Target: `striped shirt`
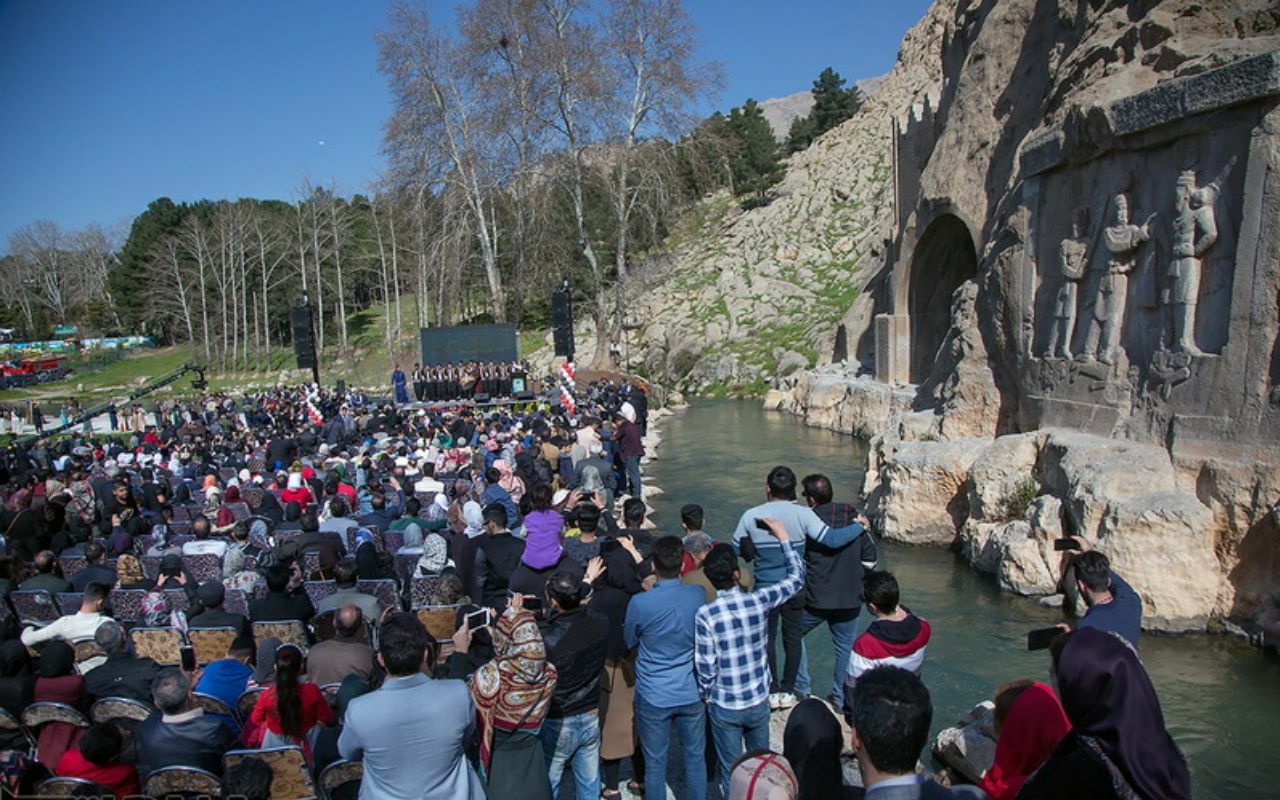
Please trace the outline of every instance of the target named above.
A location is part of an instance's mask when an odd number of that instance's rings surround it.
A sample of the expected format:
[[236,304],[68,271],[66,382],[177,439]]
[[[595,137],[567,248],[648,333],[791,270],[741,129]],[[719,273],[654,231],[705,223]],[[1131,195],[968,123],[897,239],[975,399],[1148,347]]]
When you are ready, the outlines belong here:
[[698,687],[703,698],[716,706],[729,710],[744,710],[768,701],[770,682],[767,625],[769,612],[799,592],[804,585],[804,567],[796,548],[785,541],[779,549],[785,560],[786,576],[781,582],[746,594],[737,586],[720,592],[715,600],[698,609],[695,619],[695,667]]

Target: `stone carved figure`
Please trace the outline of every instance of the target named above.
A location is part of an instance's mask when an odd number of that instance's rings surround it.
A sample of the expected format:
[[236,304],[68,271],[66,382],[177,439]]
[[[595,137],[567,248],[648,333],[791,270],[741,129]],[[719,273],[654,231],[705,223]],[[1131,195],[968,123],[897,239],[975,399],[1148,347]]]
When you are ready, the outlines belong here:
[[1213,207],[1217,192],[1217,182],[1197,189],[1195,171],[1189,170],[1179,174],[1175,190],[1175,211],[1172,223],[1173,235],[1172,256],[1166,275],[1166,284],[1161,293],[1162,304],[1168,306],[1170,319],[1169,343],[1174,350],[1196,355],[1202,354],[1194,342],[1195,318],[1202,268],[1202,259],[1219,237]]
[[1063,278],[1054,303],[1053,320],[1049,343],[1045,355],[1049,357],[1073,358],[1070,349],[1076,322],[1079,286],[1087,267],[1089,208],[1082,206],[1074,210],[1072,218],[1072,236],[1063,240],[1059,247],[1058,262]]
[[1154,214],[1141,226],[1130,224],[1128,200],[1125,195],[1119,194],[1114,197],[1115,223],[1102,230],[1103,242],[1110,255],[1105,272],[1101,279],[1094,311],[1082,357],[1087,360],[1096,360],[1108,365],[1113,364],[1119,343],[1127,306],[1129,276],[1137,262],[1137,254],[1142,245],[1150,239],[1149,226]]

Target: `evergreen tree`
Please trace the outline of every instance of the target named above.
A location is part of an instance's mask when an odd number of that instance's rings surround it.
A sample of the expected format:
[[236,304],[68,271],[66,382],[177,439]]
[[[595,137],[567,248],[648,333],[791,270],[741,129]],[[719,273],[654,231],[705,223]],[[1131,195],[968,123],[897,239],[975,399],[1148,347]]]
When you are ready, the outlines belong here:
[[175,233],[181,225],[187,209],[162,196],[149,204],[146,210],[133,221],[128,238],[119,252],[119,262],[108,274],[107,284],[122,330],[111,332],[126,335],[143,334],[143,326],[148,316],[146,296],[140,289],[152,282],[151,267],[147,263],[150,251],[154,244],[164,237]]
[[729,125],[738,140],[738,146],[731,160],[731,171],[733,176],[735,192],[740,195],[753,195],[758,203],[765,198],[767,190],[781,180],[784,170],[779,161],[777,144],[770,126],[756,101],[748,99],[742,107],[732,109],[728,118]]
[[813,85],[812,93],[814,104],[808,115],[793,122],[785,146],[789,154],[805,149],[819,136],[849,119],[859,110],[865,98],[856,86],[845,88],[846,81],[829,66],[824,69]]

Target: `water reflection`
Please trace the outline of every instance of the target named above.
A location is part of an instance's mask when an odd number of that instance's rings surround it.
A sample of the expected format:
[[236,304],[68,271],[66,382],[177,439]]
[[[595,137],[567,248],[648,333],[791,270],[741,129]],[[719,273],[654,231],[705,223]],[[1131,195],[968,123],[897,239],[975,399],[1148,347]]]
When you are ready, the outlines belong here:
[[[1144,635],[1140,651],[1160,696],[1169,728],[1190,761],[1196,798],[1280,797],[1280,734],[1280,660],[1225,637]],[[772,466],[785,462],[800,477],[818,470],[832,478],[837,500],[852,501],[861,485],[866,459],[865,444],[850,437],[805,427],[788,415],[764,412],[751,401],[701,401],[663,422],[663,450],[646,472],[667,493],[655,501],[659,526],[679,534],[679,506],[697,502],[706,509],[708,533],[727,540],[743,509],[763,500],[765,475]],[[1025,651],[1026,631],[1062,620],[1060,613],[1030,600],[1000,593],[991,578],[976,574],[948,551],[883,544],[881,564],[899,576],[905,605],[930,620],[935,630],[923,673],[935,703],[935,729],[946,726],[1005,681],[1021,677],[1048,679],[1048,655]],[[833,662],[827,629],[818,627],[808,638],[815,693],[824,694],[830,689]],[[859,628],[868,623],[865,610]]]

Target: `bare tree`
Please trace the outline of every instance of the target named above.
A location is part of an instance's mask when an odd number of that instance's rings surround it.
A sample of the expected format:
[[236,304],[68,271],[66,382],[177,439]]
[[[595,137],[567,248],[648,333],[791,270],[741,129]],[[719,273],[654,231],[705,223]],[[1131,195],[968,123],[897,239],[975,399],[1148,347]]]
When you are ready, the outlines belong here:
[[387,74],[396,108],[389,124],[384,147],[397,173],[413,181],[432,185],[446,182],[458,188],[473,219],[476,238],[490,293],[490,304],[495,320],[504,321],[506,317],[504,286],[498,266],[499,237],[491,197],[496,185],[490,170],[492,154],[482,129],[477,126],[477,96],[473,73],[468,70],[466,54],[432,27],[426,8],[401,1],[392,6],[389,30],[377,35],[380,70]]

